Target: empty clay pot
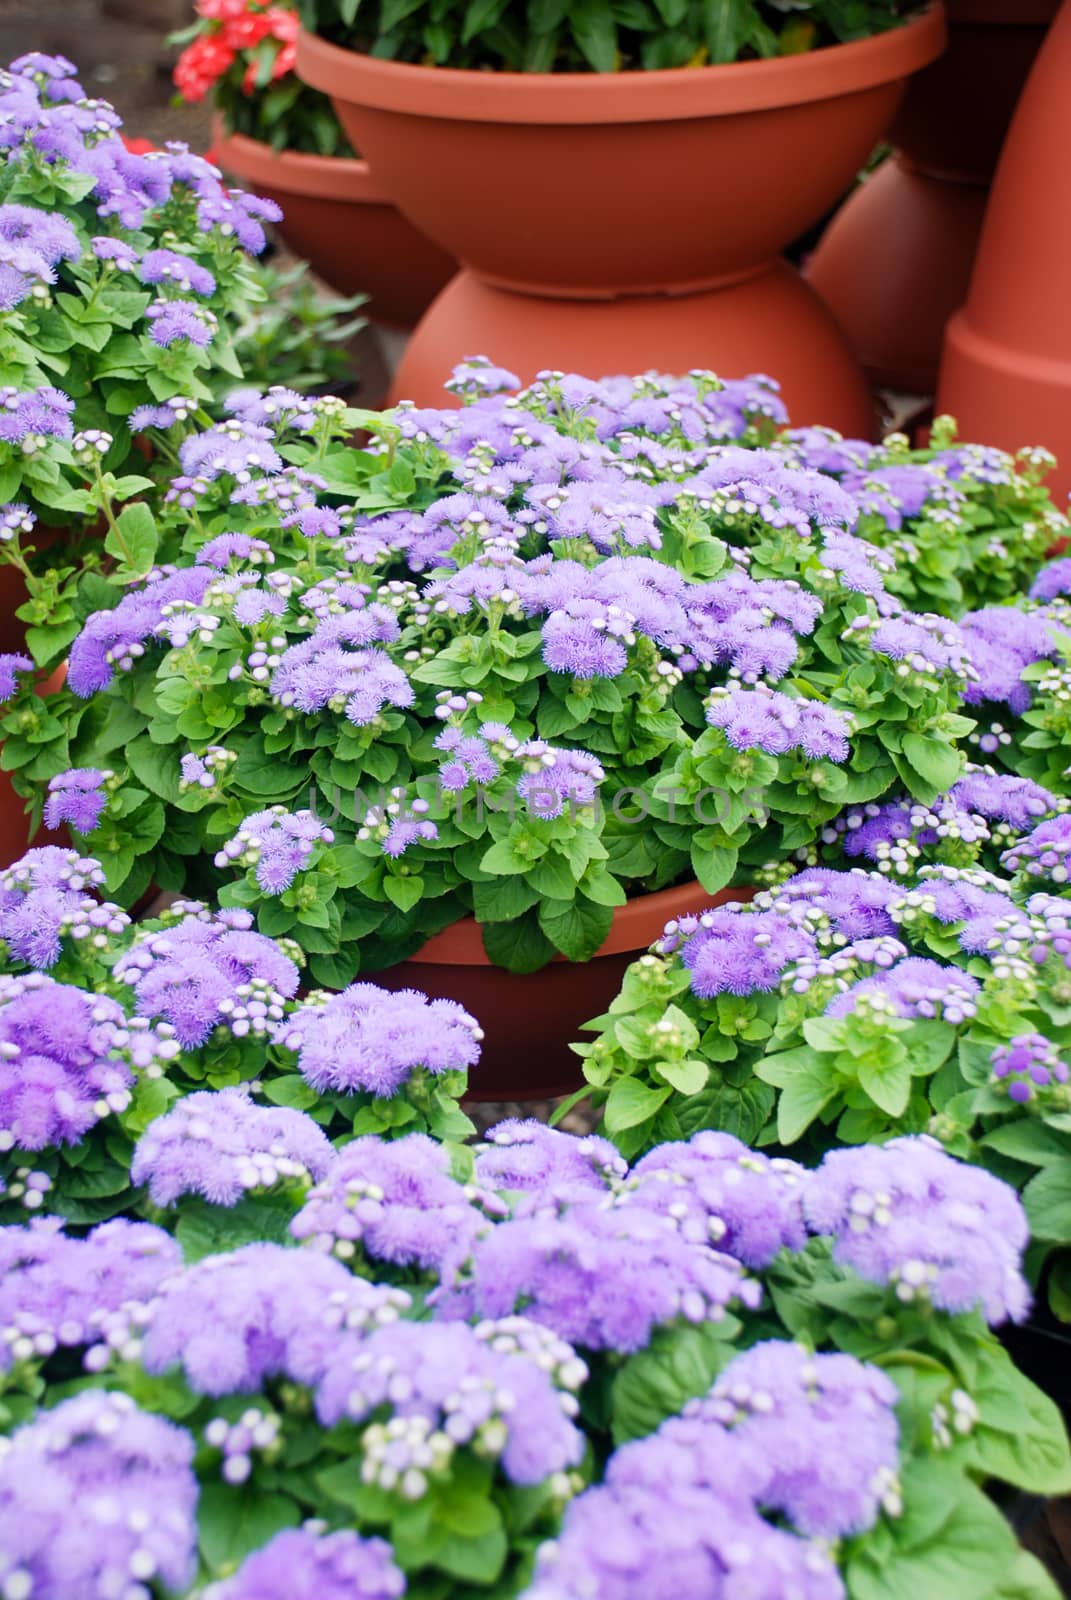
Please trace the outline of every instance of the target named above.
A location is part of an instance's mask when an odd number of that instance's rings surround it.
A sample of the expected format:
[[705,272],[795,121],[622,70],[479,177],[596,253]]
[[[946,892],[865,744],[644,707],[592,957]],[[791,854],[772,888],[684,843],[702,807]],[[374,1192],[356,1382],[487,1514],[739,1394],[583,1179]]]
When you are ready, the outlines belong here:
[[469,917],[431,938],[412,959],[371,975],[373,982],[392,990],[415,988],[431,997],[457,1000],[480,1022],[485,1034],[479,1063],[469,1073],[470,1099],[497,1101],[545,1099],[570,1093],[583,1082],[580,1061],[569,1049],[570,1042],[583,1040],[582,1025],[604,1012],[618,991],[627,966],[660,936],[667,920],[729,901],[751,899],[750,889],[728,889],[711,896],[694,882],[636,898],[616,910],[608,938],[590,962],[576,964],[559,957],[534,974],[517,975],[494,965],[485,954],[479,923]]
[[219,164],[256,192],[275,200],[285,213],[277,228],[292,252],[307,260],[320,277],[341,294],[369,294],[368,312],[376,321],[408,329],[416,322],[457,267],[453,259],[407,221],[385,195],[366,161],[271,149],[269,145],[238,134],[227,135],[217,123],[214,139]]
[[873,383],[922,395],[934,393],[945,325],[965,299],[984,217],[988,190],[1015,105],[1060,0],[949,0],[949,43],[946,53],[912,80],[890,133],[896,153],[852,193],[827,229],[806,268],[808,280],[834,312]]
[[1067,291],[1068,262],[1071,258],[1071,179],[1066,156],[1071,143],[1071,2],[1064,0],[1020,99],[996,173],[966,304],[951,320],[946,337],[938,389],[938,406],[959,418],[962,436],[1011,449],[1030,443],[1048,446],[1060,461],[1048,484],[1056,497],[1071,492],[1071,303]]
[[[367,153],[385,190],[415,223],[461,260],[479,284],[451,285],[418,328],[394,390],[424,403],[445,403],[441,385],[454,361],[483,350],[527,379],[549,363],[597,372],[681,367],[679,330],[696,296],[695,333],[684,366],[709,365],[727,372],[753,371],[760,362],[735,355],[751,331],[770,371],[798,373],[785,396],[797,422],[824,421],[868,433],[872,426],[861,376],[835,326],[812,309],[809,293],[795,278],[771,291],[768,280],[783,248],[837,200],[895,112],[907,77],[940,54],[944,38],[943,11],[937,6],[902,28],[863,41],[798,56],[693,69],[612,74],[520,74],[442,69],[380,61],[303,33],[298,42],[298,72],[330,96],[350,137]],[[512,295],[517,344],[492,342],[483,319],[488,288]],[[593,367],[589,346],[567,353],[590,319],[601,323],[600,346],[612,353]],[[520,359],[543,322],[550,345],[533,367]],[[584,303],[584,318],[563,314],[562,302]]]

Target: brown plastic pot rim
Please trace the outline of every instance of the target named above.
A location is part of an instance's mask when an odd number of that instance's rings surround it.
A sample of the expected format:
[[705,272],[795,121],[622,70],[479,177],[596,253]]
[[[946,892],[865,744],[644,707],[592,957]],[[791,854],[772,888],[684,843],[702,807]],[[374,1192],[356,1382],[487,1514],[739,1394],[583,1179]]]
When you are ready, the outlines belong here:
[[217,118],[213,125],[213,144],[221,166],[229,168],[251,184],[261,184],[279,191],[347,202],[374,204],[390,204],[388,197],[376,180],[367,161],[352,157],[331,157],[290,150],[277,151],[268,144],[237,133],[227,134]]
[[838,98],[898,81],[932,62],[946,45],[944,6],[936,3],[902,26],[860,41],[821,48],[807,54],[713,66],[604,74],[594,73],[532,74],[430,67],[383,60],[335,45],[303,30],[299,33],[296,66],[301,79],[342,102],[426,118],[511,124],[590,124],[670,121],[727,116]]
[[[674,917],[693,911],[701,911],[725,902],[750,900],[754,892],[751,888],[724,889],[714,894],[707,893],[696,879],[685,884],[633,898],[614,910],[610,933],[592,958],[637,952],[646,949],[661,933],[666,923]],[[408,959],[413,962],[457,966],[494,966],[483,946],[481,926],[473,917],[465,917],[436,934]],[[563,963],[568,958],[558,955],[553,960]]]

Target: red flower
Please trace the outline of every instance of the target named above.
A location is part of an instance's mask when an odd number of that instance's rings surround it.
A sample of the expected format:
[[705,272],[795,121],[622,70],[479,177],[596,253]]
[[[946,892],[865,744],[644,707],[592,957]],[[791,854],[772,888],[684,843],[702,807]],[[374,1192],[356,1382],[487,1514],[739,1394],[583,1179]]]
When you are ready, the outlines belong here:
[[217,33],[196,39],[182,52],[174,70],[173,80],[183,99],[189,102],[199,101],[229,69],[235,58],[235,52],[227,46]]

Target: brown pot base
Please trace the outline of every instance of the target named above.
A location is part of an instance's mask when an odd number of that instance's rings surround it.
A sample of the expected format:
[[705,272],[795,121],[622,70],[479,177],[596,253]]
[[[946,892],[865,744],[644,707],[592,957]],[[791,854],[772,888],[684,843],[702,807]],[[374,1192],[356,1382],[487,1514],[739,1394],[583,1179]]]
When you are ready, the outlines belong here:
[[945,324],[965,300],[988,196],[984,187],[942,179],[910,169],[893,157],[855,191],[830,224],[806,267],[806,280],[832,309],[872,384],[913,394],[934,394]]
[[717,289],[687,295],[635,296],[602,301],[557,299],[521,294],[493,287],[463,270],[433,303],[415,331],[392,387],[392,400],[408,399],[423,407],[456,404],[442,387],[454,366],[464,358],[482,352],[529,383],[539,370],[550,368],[602,376],[653,370],[679,374],[700,366],[730,377],[763,371],[777,378],[794,424],[825,423],[852,437],[873,437],[875,425],[872,402],[864,377],[832,315],[792,268],[779,261],[752,278]]

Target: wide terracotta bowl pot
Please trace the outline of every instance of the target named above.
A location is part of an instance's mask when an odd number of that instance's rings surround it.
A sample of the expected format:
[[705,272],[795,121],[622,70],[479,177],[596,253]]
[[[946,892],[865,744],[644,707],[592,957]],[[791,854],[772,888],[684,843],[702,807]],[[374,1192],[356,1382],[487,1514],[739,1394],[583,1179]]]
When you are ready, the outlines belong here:
[[455,70],[393,63],[341,48],[305,32],[298,39],[297,71],[304,80],[330,95],[349,137],[367,156],[385,191],[414,223],[489,284],[554,296],[590,297],[681,292],[726,284],[762,269],[840,197],[895,113],[906,79],[941,53],[945,37],[944,8],[935,5],[905,26],[869,39],[799,56],[690,69],[612,74],[526,74]]
[[525,976],[511,973],[491,963],[484,950],[479,923],[466,917],[428,941],[412,959],[368,977],[389,990],[416,988],[431,997],[458,1000],[480,1023],[485,1033],[480,1062],[470,1073],[469,1099],[485,1101],[512,1101],[551,1098],[573,1092],[583,1081],[580,1059],[568,1049],[571,1042],[583,1040],[582,1025],[605,1011],[618,992],[626,967],[660,936],[666,923],[675,917],[724,903],[751,899],[751,889],[727,889],[711,896],[696,881],[634,899],[615,911],[609,937],[589,962],[576,964],[559,957],[537,972]]
[[404,328],[412,326],[455,271],[456,262],[408,221],[390,201],[365,160],[321,156],[286,150],[276,151],[267,144],[239,134],[226,134],[218,122],[214,130],[214,147],[220,166],[242,180],[249,189],[276,201],[284,212],[277,229],[293,253],[307,260],[319,276],[342,295],[365,293],[370,297],[369,312],[376,321]]

